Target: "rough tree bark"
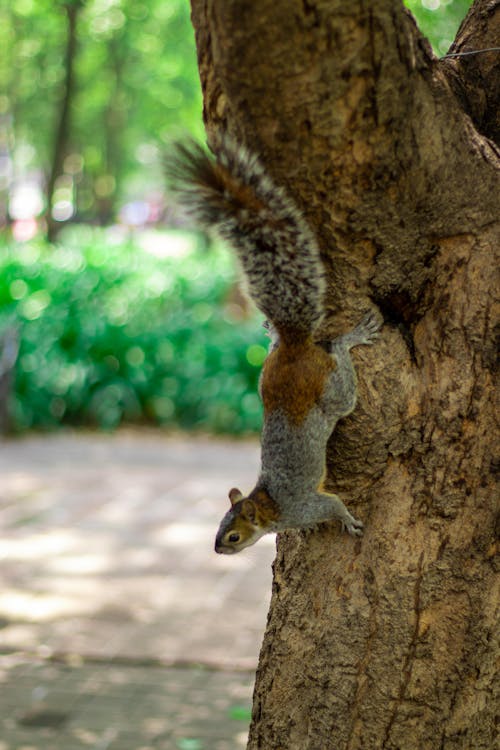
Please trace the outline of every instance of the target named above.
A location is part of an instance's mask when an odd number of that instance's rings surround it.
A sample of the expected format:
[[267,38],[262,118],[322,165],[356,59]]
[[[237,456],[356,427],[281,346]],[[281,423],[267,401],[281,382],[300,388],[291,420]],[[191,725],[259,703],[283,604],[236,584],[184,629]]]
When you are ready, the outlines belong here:
[[[356,411],[338,427],[329,447],[329,483],[365,523],[365,537],[356,541],[330,525],[310,533],[285,533],[278,540],[271,607],[257,674],[249,748],[271,750],[431,750],[490,750],[494,745],[494,716],[499,697],[495,661],[498,657],[498,584],[495,535],[494,448],[494,290],[500,234],[498,125],[500,68],[498,52],[438,61],[399,0],[192,0],[208,136],[221,126],[261,155],[271,174],[292,193],[319,236],[330,283],[325,335],[341,333],[376,305],[386,318],[382,338],[373,348],[355,349],[360,396]],[[500,17],[499,0],[479,0],[458,33],[455,52],[498,45]]]

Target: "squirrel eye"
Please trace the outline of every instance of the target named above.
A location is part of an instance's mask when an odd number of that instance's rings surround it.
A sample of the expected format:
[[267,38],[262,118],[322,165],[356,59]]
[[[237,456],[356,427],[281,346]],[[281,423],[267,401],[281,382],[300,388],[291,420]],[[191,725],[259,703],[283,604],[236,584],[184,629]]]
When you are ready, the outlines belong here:
[[228,538],[228,541],[231,543],[236,543],[238,542],[240,538],[240,534],[238,533],[231,533]]

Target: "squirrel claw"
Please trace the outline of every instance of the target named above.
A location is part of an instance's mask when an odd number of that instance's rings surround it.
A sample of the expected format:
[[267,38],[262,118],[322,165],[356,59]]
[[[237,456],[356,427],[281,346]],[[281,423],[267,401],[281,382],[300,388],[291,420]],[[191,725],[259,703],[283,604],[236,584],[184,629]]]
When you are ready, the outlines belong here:
[[359,335],[362,340],[360,343],[371,345],[375,340],[379,338],[381,325],[383,321],[372,312],[369,312],[358,325],[354,330]]
[[363,523],[353,517],[347,522],[342,522],[343,531],[347,531],[351,536],[357,536],[359,537],[363,535]]

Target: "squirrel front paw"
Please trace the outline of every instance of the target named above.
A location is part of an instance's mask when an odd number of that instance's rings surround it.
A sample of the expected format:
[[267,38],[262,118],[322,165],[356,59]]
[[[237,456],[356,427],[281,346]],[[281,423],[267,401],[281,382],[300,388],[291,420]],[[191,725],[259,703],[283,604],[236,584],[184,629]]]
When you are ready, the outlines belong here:
[[363,536],[363,523],[350,515],[349,519],[342,521],[343,530],[348,532],[352,536]]

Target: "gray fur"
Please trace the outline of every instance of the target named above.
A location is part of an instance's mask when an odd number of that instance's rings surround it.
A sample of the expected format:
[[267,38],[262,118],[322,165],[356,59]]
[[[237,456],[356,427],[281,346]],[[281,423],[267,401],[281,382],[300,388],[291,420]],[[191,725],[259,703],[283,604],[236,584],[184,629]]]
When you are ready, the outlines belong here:
[[[236,145],[226,136],[221,136],[215,145],[216,162],[196,144],[178,147],[169,161],[169,172],[173,176],[180,201],[199,224],[207,229],[212,229],[231,243],[243,268],[249,293],[259,308],[273,323],[278,330],[293,335],[298,332],[309,334],[318,327],[323,317],[323,299],[326,287],[324,270],[315,236],[295,204],[282,188],[274,183],[265,172],[259,160],[243,147]],[[235,194],[224,189],[223,182],[217,178],[217,164],[221,165],[232,177],[235,185],[245,186],[248,190],[247,201],[235,200]]]
[[[215,230],[234,247],[244,271],[250,295],[267,318],[272,351],[287,343],[295,346],[315,332],[323,318],[325,285],[324,270],[315,236],[295,204],[287,194],[268,177],[258,159],[225,136],[220,136],[214,148],[215,160],[196,144],[178,145],[176,153],[169,159],[169,171],[175,182],[178,197],[201,227]],[[308,528],[321,522],[339,519],[350,534],[361,535],[362,524],[351,515],[338,496],[318,491],[325,473],[325,459],[327,442],[338,420],[352,412],[356,403],[356,376],[349,352],[353,346],[372,343],[381,324],[370,314],[351,332],[330,342],[328,349],[338,364],[327,380],[323,393],[300,424],[295,424],[279,409],[265,415],[262,437],[262,468],[255,490],[264,490],[280,511],[259,516],[266,519],[279,515],[277,522],[258,521],[255,513],[248,514],[248,501],[235,502],[221,521],[216,541],[216,552],[233,553],[253,543],[265,533],[292,528]],[[230,539],[231,532],[239,537],[235,542]]]
[[369,315],[349,333],[332,341],[330,345],[331,352],[337,363],[337,368],[332,372],[322,397],[309,414],[303,423],[298,426],[291,424],[283,413],[278,411],[266,416],[262,434],[262,465],[257,487],[265,488],[281,509],[280,519],[267,531],[279,531],[289,528],[306,528],[321,522],[336,519],[341,521],[349,533],[358,535],[363,525],[351,515],[338,496],[317,491],[324,473],[327,442],[339,419],[350,414],[356,405],[357,391],[357,379],[349,351],[352,347],[362,344],[371,344],[376,337],[380,324],[373,315]]

